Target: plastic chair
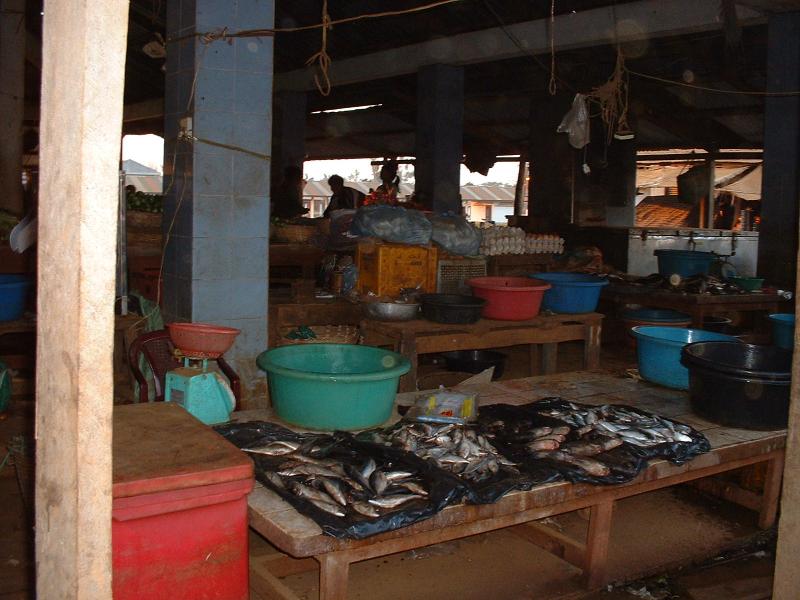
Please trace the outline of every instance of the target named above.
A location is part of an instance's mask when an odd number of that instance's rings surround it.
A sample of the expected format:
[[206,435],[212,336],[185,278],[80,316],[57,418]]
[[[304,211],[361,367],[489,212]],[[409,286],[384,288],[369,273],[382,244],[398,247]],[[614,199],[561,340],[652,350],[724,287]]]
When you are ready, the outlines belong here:
[[[135,339],[129,348],[128,355],[129,366],[139,386],[139,402],[149,402],[148,381],[139,366],[139,355],[142,355],[154,374],[155,401],[164,401],[166,373],[171,370],[179,367],[183,364],[174,354],[175,349],[167,331],[164,329],[142,334]],[[240,401],[240,378],[221,355],[216,361],[221,371],[228,379],[236,404],[234,410],[238,410]]]

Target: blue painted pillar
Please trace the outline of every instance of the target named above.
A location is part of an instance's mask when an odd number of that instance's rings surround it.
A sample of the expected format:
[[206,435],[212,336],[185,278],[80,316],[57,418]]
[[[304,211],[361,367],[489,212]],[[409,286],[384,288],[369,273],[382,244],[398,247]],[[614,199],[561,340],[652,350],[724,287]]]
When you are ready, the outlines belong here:
[[[758,254],[758,274],[770,284],[790,290],[794,289],[798,243],[798,203],[800,199],[800,96],[772,96],[765,98],[764,133],[764,158],[763,165],[761,219]],[[767,91],[773,92],[800,90],[800,12],[772,14],[768,20]]]
[[432,65],[421,68],[418,73],[415,178],[416,193],[437,213],[449,212],[460,213],[462,209],[460,194],[460,167],[463,155],[464,67],[441,65]]
[[[166,320],[208,322],[242,329],[234,347],[226,354],[241,377],[248,406],[256,406],[265,402],[265,381],[255,365],[255,357],[267,346],[268,243],[269,229],[269,160],[249,153],[217,146],[201,141],[218,142],[268,157],[271,150],[273,37],[235,38],[205,42],[197,34],[225,29],[229,31],[274,27],[274,0],[169,0],[167,7],[167,37],[185,39],[169,44],[166,67],[164,180],[166,190],[164,224],[165,236],[174,220],[165,255],[162,307]],[[189,128],[194,141],[180,139]]]

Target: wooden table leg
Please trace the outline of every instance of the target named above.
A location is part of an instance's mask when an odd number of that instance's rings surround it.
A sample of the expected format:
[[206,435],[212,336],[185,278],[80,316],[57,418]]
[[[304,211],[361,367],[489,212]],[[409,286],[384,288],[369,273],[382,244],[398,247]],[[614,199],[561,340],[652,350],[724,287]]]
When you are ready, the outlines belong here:
[[584,577],[588,589],[596,589],[605,584],[608,551],[613,509],[613,500],[608,500],[591,507],[590,518],[586,546]]
[[399,353],[410,361],[411,367],[407,375],[400,378],[399,388],[398,392],[408,392],[417,390],[418,371],[418,358],[416,348],[416,338],[412,336],[408,337],[404,336],[399,345]]
[[768,461],[761,507],[759,514],[758,525],[761,529],[768,529],[775,523],[779,501],[784,465],[784,454],[782,453],[777,457]]
[[530,375],[532,376],[541,375],[542,359],[540,345],[538,344],[530,344],[529,347]]
[[587,369],[598,369],[600,365],[601,337],[602,325],[599,323],[587,325],[587,336],[584,343],[584,367]]
[[558,343],[546,343],[541,345],[542,351],[542,372],[546,375],[555,373],[557,368],[557,355]]
[[346,600],[349,574],[349,560],[346,554],[342,552],[333,552],[314,557],[320,562],[320,585],[319,600]]

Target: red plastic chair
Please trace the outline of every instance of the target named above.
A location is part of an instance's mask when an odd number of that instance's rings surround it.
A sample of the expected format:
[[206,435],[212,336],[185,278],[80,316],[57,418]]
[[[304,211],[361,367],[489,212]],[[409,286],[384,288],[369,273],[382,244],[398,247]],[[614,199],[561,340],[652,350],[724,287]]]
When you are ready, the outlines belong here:
[[[128,359],[131,370],[139,386],[139,402],[149,402],[148,381],[139,366],[139,354],[143,355],[154,375],[155,401],[164,401],[166,373],[183,365],[174,354],[174,346],[167,331],[163,329],[139,335],[132,343],[128,352]],[[221,355],[216,361],[220,369],[229,381],[231,389],[236,401],[235,410],[239,409],[241,385],[239,377]]]

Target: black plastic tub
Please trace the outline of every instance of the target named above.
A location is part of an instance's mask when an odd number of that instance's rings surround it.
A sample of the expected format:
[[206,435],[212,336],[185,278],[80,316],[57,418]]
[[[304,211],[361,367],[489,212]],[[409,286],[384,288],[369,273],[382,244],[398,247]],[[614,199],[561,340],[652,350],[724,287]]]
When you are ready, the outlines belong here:
[[713,422],[728,426],[749,429],[779,429],[787,427],[790,395],[791,373],[791,352],[772,346],[762,346],[733,342],[699,342],[686,345],[682,350],[681,362],[689,370],[689,387],[692,409],[699,415]]
[[448,324],[465,324],[477,322],[480,318],[482,310],[486,302],[484,299],[471,296],[451,294],[424,294],[420,296],[422,314],[426,319],[436,322]]
[[481,372],[490,367],[495,367],[492,379],[497,379],[502,376],[507,358],[505,354],[498,352],[486,350],[460,350],[440,353],[445,359],[446,367],[448,371],[458,371],[476,374]]
[[703,319],[702,329],[719,333],[727,334],[732,325],[732,321],[730,318],[717,316],[708,316]]

